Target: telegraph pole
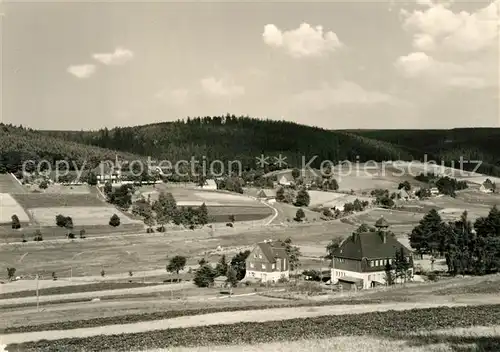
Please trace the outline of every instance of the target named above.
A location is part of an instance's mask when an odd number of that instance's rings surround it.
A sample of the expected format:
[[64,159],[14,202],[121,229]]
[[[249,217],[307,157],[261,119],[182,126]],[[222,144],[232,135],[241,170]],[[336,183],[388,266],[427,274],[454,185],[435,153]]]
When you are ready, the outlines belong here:
[[36,289],[37,305],[37,312],[39,312],[39,276],[37,273],[36,278]]

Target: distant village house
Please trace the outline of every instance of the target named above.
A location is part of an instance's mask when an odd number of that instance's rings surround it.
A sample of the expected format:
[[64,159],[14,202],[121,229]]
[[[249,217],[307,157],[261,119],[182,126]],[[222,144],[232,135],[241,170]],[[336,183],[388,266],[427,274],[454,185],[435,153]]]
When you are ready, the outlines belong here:
[[274,190],[266,189],[262,189],[258,192],[257,197],[258,199],[263,200],[264,200],[271,203],[276,201],[276,193]]
[[484,193],[493,193],[495,190],[495,185],[491,180],[487,179],[481,184],[480,191]]

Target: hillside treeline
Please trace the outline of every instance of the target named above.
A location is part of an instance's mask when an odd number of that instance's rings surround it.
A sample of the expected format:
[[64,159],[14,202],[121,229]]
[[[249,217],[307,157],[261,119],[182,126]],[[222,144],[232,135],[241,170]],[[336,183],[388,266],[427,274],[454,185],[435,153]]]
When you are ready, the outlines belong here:
[[247,117],[237,117],[233,115],[189,118],[182,120],[131,127],[127,127],[84,132],[76,131],[57,131],[43,132],[52,136],[85,144],[140,154],[173,161],[188,160],[193,156],[200,159],[205,156],[208,162],[215,160],[229,161],[239,159],[244,167],[255,167],[256,157],[262,154],[272,157],[282,154],[287,157],[286,161],[289,165],[301,167],[303,155],[308,162],[313,156],[318,155],[316,161],[310,165],[318,168],[322,160],[331,160],[336,162],[344,160],[355,160],[359,155],[359,161],[374,160],[378,161],[399,159],[408,160],[412,159],[412,155],[392,144],[344,132],[331,131],[284,121],[264,120]]
[[[358,130],[349,132],[365,137],[394,144],[411,152],[415,152],[419,151],[420,155],[428,154],[428,159],[436,160],[455,161],[455,167],[459,168],[460,157],[464,160],[480,160],[482,163],[477,172],[495,176],[500,176],[500,128],[459,128],[448,130]],[[463,165],[464,170],[471,170],[475,167],[475,163]]]
[[[22,163],[28,160],[33,160],[36,164],[42,160],[46,160],[54,166],[56,161],[65,160],[73,167],[81,168],[83,165],[87,170],[98,165],[100,161],[107,160],[115,160],[116,154],[120,159],[131,160],[137,160],[139,157],[130,153],[123,152],[119,152],[95,146],[87,145],[51,137],[38,131],[10,125],[0,124],[0,173],[10,172],[14,173],[22,169]],[[48,164],[42,167],[48,168]]]

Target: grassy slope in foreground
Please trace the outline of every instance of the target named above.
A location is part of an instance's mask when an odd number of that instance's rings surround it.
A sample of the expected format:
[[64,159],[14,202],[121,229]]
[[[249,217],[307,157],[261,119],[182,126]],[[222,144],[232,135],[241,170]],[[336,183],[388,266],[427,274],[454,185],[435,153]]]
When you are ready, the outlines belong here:
[[[481,306],[446,308],[416,309],[405,311],[395,311],[298,319],[260,323],[240,323],[228,325],[216,325],[192,328],[176,329],[124,335],[99,336],[87,338],[67,339],[51,341],[41,341],[7,346],[7,351],[98,351],[125,351],[182,346],[198,346],[272,342],[277,341],[288,341],[309,338],[327,338],[336,336],[355,335],[369,335],[395,339],[405,339],[409,333],[424,330],[430,331],[438,329],[457,327],[468,327],[476,325],[491,326],[499,324],[500,305]],[[500,340],[492,341],[489,351],[499,350]]]

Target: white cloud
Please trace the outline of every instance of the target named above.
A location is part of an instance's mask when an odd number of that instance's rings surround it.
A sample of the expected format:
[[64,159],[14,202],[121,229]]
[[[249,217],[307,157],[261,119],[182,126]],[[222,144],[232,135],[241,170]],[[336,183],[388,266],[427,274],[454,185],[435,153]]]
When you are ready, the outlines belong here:
[[499,15],[498,15],[500,0],[498,0],[474,12],[461,11],[457,14],[442,4],[433,5],[424,11],[418,10],[411,12],[402,9],[402,15],[404,19],[403,28],[408,31],[414,33],[414,39],[413,44],[416,50],[429,50],[426,47],[429,41],[437,43],[440,48],[460,52],[473,52],[482,50],[495,48],[498,44],[498,35]]
[[475,89],[498,85],[497,73],[499,9],[500,0],[491,3],[472,12],[463,11],[459,12],[454,12],[443,3],[427,2],[423,1],[419,3],[430,3],[426,10],[415,10],[411,12],[402,9],[403,23],[403,28],[413,35],[413,46],[415,51],[397,59],[395,65],[401,74],[409,78],[423,78],[434,84]]
[[310,27],[312,26],[306,23],[303,23],[296,29],[285,31],[281,30],[273,24],[268,24],[264,27],[263,38],[264,42],[271,47],[282,48],[287,51],[289,55],[296,58],[309,57],[318,57],[335,51],[343,46],[337,35],[332,31],[323,32],[323,26]]
[[243,86],[237,85],[228,81],[224,79],[217,79],[214,77],[206,77],[200,81],[202,89],[207,93],[211,95],[225,97],[236,97],[245,94],[245,89]]
[[346,105],[364,105],[364,106],[381,104],[390,105],[407,105],[408,103],[390,94],[377,91],[373,91],[367,90],[355,83],[347,81],[343,81],[336,86],[325,85],[318,89],[308,90],[295,95],[295,102],[301,106],[306,107],[312,110],[321,111],[333,106]]
[[[485,67],[482,62],[472,61],[462,64],[458,64],[446,61],[440,61],[433,58],[422,52],[414,52],[406,56],[402,56],[396,61],[395,65],[398,71],[405,77],[414,79],[419,78],[425,79],[431,82],[449,86],[476,89],[484,88],[495,84],[495,80],[492,76],[488,66]],[[487,79],[488,71],[490,74],[490,79]]]
[[116,48],[113,53],[98,53],[93,55],[94,59],[106,65],[120,65],[125,63],[131,60],[134,56],[133,52],[127,49],[120,48]]
[[96,66],[92,64],[86,64],[82,65],[74,65],[70,66],[67,68],[67,72],[73,75],[78,78],[83,79],[84,79],[88,78],[94,74],[96,70]]

